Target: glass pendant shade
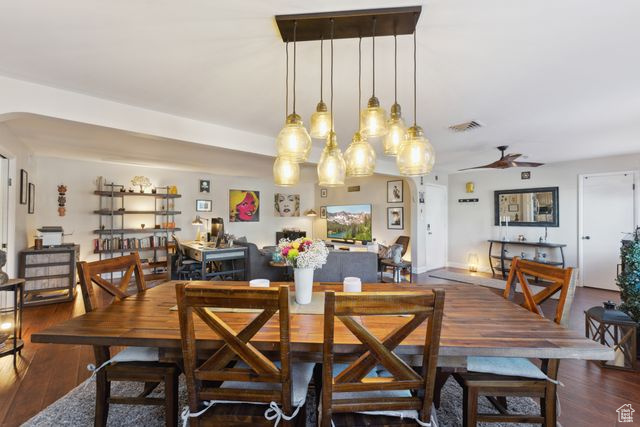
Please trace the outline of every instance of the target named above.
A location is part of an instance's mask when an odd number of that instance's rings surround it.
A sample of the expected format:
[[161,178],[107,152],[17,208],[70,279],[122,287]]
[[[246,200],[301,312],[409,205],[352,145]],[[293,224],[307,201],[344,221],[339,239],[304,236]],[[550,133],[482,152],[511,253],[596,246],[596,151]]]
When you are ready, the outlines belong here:
[[431,144],[424,136],[423,130],[418,126],[412,126],[407,133],[407,139],[400,145],[396,159],[397,165],[401,175],[406,176],[418,176],[430,173],[435,162],[435,153]]
[[346,174],[350,177],[360,177],[373,175],[375,167],[376,158],[376,154],[373,148],[366,139],[362,138],[360,133],[356,132],[353,137],[351,143],[345,152]]
[[367,138],[385,136],[388,130],[387,123],[387,118],[386,113],[382,107],[381,109],[378,99],[375,97],[371,97],[368,102],[367,108],[362,111],[360,117],[360,131],[363,136]]
[[308,158],[311,148],[311,137],[304,126],[300,116],[294,113],[288,116],[285,125],[277,136],[276,143],[278,157],[285,158],[297,162],[305,162]]
[[292,186],[298,184],[299,180],[300,172],[299,164],[296,162],[286,158],[277,157],[274,163],[273,168],[274,183],[278,186]]
[[407,134],[406,126],[401,116],[401,112],[400,105],[395,102],[391,108],[391,117],[388,123],[388,132],[383,142],[384,155],[396,156],[401,143],[406,140]]
[[317,139],[326,139],[330,131],[331,125],[331,116],[329,112],[325,103],[321,101],[317,105],[316,111],[311,115],[310,122],[310,137]]
[[330,130],[326,145],[323,150],[317,168],[318,177],[320,186],[331,187],[343,186],[345,181],[346,167],[345,161],[337,143],[336,133]]

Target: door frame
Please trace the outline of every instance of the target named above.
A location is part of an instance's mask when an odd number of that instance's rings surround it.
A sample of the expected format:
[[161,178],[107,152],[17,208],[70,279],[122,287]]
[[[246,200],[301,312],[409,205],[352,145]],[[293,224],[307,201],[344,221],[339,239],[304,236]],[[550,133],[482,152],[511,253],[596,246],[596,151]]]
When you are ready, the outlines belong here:
[[[443,265],[444,266],[429,270],[425,264],[425,271],[431,271],[436,269],[443,268],[447,267],[448,263],[448,232],[449,234],[448,225],[448,187],[444,185],[436,184],[430,184],[424,184],[425,190],[426,191],[426,187],[431,187],[439,189],[443,192],[444,196],[443,201],[443,223],[444,231],[443,233],[444,243]],[[425,263],[428,256],[426,249],[426,240],[425,242]],[[427,237],[427,232],[425,227],[425,240]],[[425,197],[426,200],[426,193]],[[419,199],[418,202],[419,205]]]
[[616,171],[600,173],[587,173],[578,175],[578,232],[577,237],[578,259],[578,268],[579,272],[578,277],[578,285],[582,287],[584,284],[583,274],[582,274],[584,262],[584,250],[582,237],[584,228],[583,206],[584,198],[584,178],[588,177],[605,176],[624,174],[632,174],[634,186],[633,193],[633,199],[634,212],[633,216],[634,222],[634,226],[632,232],[638,226],[639,222],[638,214],[640,213],[639,204],[640,201],[638,192],[640,187],[640,170],[625,170],[623,171]]

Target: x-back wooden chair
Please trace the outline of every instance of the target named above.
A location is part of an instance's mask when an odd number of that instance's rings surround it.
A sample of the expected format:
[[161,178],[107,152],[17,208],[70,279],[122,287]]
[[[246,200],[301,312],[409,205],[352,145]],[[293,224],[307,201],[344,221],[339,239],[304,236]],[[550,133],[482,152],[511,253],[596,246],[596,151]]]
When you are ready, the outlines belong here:
[[[191,418],[191,425],[272,425],[282,420],[285,425],[304,424],[306,416],[298,413],[305,402],[307,390],[313,371],[313,363],[292,364],[290,346],[289,287],[284,285],[277,288],[256,289],[252,288],[232,288],[222,285],[192,283],[177,283],[176,288],[189,407],[183,414],[183,419]],[[250,342],[255,335],[277,312],[279,339],[279,362],[274,362]],[[217,334],[224,344],[201,364],[198,358],[199,354],[194,325],[194,314]],[[216,313],[215,309],[243,309],[256,310],[257,316],[238,333]],[[293,381],[295,376],[301,381]],[[265,412],[265,405],[269,405]]]
[[[546,427],[556,426],[556,410],[557,380],[559,361],[555,359],[542,359],[540,370],[527,359],[517,358],[489,357],[491,358],[468,358],[468,368],[470,372],[453,374],[463,389],[463,423],[464,427],[475,426],[479,422],[508,422],[539,423]],[[523,307],[534,313],[545,317],[539,305],[559,292],[558,302],[553,319],[555,323],[567,326],[576,283],[576,271],[571,268],[560,268],[514,257],[503,296],[507,299],[511,299],[516,287],[516,280],[520,284],[524,299]],[[508,413],[506,396],[525,396],[540,399],[541,414],[537,415]],[[499,413],[491,414],[478,413],[477,401],[479,396],[486,396]],[[529,276],[545,280],[534,284],[544,288],[536,294],[532,291]],[[497,374],[493,370],[502,370],[505,366],[512,372],[521,372],[522,376]]]
[[[93,346],[97,368],[93,367],[96,378],[96,399],[95,426],[106,426],[110,404],[132,404],[164,406],[166,426],[177,426],[178,411],[178,383],[179,369],[174,363],[162,363],[158,361],[158,348],[148,348],[128,347],[111,358],[109,346]],[[128,296],[127,291],[133,278],[138,293],[146,289],[144,275],[138,253],[125,256],[93,262],[78,262],[77,266],[82,294],[86,312],[91,312],[99,308],[99,300],[93,285],[96,285],[115,301],[121,301]],[[111,396],[111,381],[131,381],[145,383],[142,392],[135,397]],[[165,387],[165,398],[147,397],[162,381]],[[114,277],[114,283],[101,276],[108,273],[121,273],[120,277]]]
[[[356,425],[430,425],[432,417],[432,405],[444,301],[444,290],[436,290],[425,292],[371,292],[359,293],[325,292],[325,302],[321,426],[326,427],[343,424]],[[335,318],[339,319],[362,344],[365,352],[334,377],[334,338]],[[394,353],[394,348],[426,321],[427,323],[421,372],[417,372]],[[381,341],[366,328],[362,319],[382,315],[391,316],[410,315],[407,323],[391,331]]]

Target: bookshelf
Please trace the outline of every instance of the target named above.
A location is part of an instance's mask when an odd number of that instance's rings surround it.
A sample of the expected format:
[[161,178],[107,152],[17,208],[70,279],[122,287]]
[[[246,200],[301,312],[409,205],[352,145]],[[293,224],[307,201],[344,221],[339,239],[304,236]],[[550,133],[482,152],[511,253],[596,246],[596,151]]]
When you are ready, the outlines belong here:
[[[99,255],[99,259],[110,258],[127,254],[133,252],[138,252],[142,261],[146,280],[156,280],[167,274],[168,268],[169,251],[174,247],[171,237],[174,232],[182,230],[175,226],[175,218],[182,213],[174,207],[176,199],[180,198],[181,194],[169,194],[169,187],[155,187],[153,192],[140,193],[127,191],[124,185],[111,183],[104,185],[104,189],[94,191],[95,195],[99,196],[99,207],[92,212],[99,217],[98,228],[92,231],[96,236],[93,242],[93,253]],[[144,226],[132,223],[144,221]]]

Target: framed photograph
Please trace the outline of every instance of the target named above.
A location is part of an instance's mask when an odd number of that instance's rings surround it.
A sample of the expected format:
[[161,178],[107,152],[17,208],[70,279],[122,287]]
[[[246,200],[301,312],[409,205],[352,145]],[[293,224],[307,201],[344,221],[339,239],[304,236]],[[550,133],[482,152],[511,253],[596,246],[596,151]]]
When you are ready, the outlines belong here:
[[196,201],[196,211],[199,212],[211,212],[212,210],[212,200],[198,199]]
[[260,212],[260,191],[242,190],[229,190],[229,222],[259,222]]
[[327,190],[326,188],[322,188],[320,193],[320,197],[322,198],[326,198],[327,196]]
[[291,194],[275,193],[274,198],[274,215],[277,217],[300,217],[300,194]]
[[518,204],[509,204],[508,207],[508,212],[518,212]]
[[531,175],[531,172],[529,171],[525,171],[521,172],[521,179],[524,180],[530,179]]
[[326,206],[321,206],[320,209],[320,218],[322,219],[326,219],[327,217],[327,210]]
[[403,203],[403,180],[395,180],[393,181],[387,181],[387,203]]
[[27,204],[28,200],[28,174],[26,170],[22,169],[20,171],[20,204]]
[[202,179],[199,181],[199,185],[200,193],[210,193],[211,188],[210,187],[210,180],[206,180]]
[[34,214],[35,208],[35,185],[32,183],[28,183],[28,214]]
[[387,229],[393,229],[404,230],[404,207],[388,207],[387,210]]

